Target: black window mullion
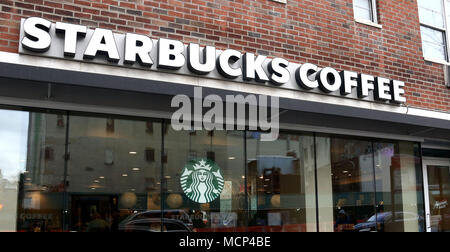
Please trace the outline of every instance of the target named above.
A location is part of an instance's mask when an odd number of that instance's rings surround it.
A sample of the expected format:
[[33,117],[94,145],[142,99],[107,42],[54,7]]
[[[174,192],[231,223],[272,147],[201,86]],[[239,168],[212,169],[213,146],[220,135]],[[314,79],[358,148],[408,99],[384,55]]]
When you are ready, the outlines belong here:
[[68,201],[69,199],[67,189],[68,166],[70,151],[69,147],[70,121],[70,114],[67,110],[66,115],[66,122],[65,143],[64,163],[63,192],[63,202],[62,223],[63,226],[62,229],[64,231],[69,231],[68,228],[69,221],[68,220],[70,214]]
[[243,135],[244,147],[244,172],[245,180],[244,178],[245,194],[245,199],[244,208],[246,212],[244,216],[245,216],[244,223],[245,221],[246,231],[248,232],[249,223],[250,215],[250,207],[248,193],[248,163],[247,154],[248,156],[247,149],[247,130],[245,130]]
[[378,223],[377,202],[377,189],[376,176],[376,172],[375,153],[375,146],[373,138],[371,141],[372,151],[371,149],[372,153],[373,176],[374,200],[373,205],[375,213],[375,221],[376,225],[375,226],[375,230],[379,229],[378,228]]
[[314,149],[314,162],[315,170],[314,168],[315,184],[315,193],[316,211],[316,232],[320,232],[319,213],[319,203],[318,184],[318,176],[317,157],[317,147],[316,140],[317,142],[317,137],[316,133],[313,133]]
[[163,120],[161,122],[161,132],[160,130],[161,136],[161,146],[160,165],[161,169],[160,170],[160,198],[161,218],[161,232],[164,232],[164,214],[165,208],[164,204],[165,198],[165,194],[164,187],[165,189],[164,170],[164,163],[163,161],[165,153],[165,136],[165,127],[167,127],[166,122],[167,121]]

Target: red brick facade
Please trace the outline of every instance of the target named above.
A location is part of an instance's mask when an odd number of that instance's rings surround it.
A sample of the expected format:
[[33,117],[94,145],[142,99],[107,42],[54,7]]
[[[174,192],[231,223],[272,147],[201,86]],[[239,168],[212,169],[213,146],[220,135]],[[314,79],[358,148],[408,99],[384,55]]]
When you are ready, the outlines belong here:
[[214,45],[220,49],[229,48],[271,56],[279,56],[297,63],[309,62],[323,66],[330,66],[340,70],[351,70],[405,81],[408,106],[450,112],[450,89],[445,86],[443,65],[425,62],[422,55],[417,0],[378,0],[378,19],[382,29],[354,22],[352,0],[287,0],[287,5],[268,0],[93,0],[0,0],[0,51],[18,52],[19,24],[21,17],[39,16],[54,21],[61,21],[86,25],[92,28],[98,27],[112,29],[120,33],[132,32],[147,35],[153,38],[165,37],[180,40],[186,43],[195,42],[204,45]]

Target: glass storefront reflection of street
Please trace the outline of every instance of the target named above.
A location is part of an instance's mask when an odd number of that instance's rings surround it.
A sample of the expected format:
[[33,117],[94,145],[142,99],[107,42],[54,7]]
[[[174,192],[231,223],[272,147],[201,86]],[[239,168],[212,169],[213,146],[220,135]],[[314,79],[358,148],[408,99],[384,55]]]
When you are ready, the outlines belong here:
[[25,167],[27,151],[27,140],[28,132],[29,112],[23,112],[7,110],[0,110],[0,150],[1,170],[2,178],[10,181],[11,182],[17,182],[19,173],[24,171]]
[[318,159],[319,203],[319,210],[322,220],[320,227],[322,231],[339,232],[418,232],[425,230],[423,193],[421,187],[423,180],[421,174],[421,163],[418,144],[400,141],[367,140],[347,137],[331,136],[324,135],[317,138]]
[[16,231],[17,200],[18,188],[18,182],[21,174],[25,169],[27,154],[28,125],[29,119],[29,113],[9,110],[0,110],[0,232],[5,231]]
[[[419,149],[419,145],[413,142],[372,139],[300,132],[281,132],[278,140],[270,142],[261,141],[260,132],[242,131],[174,131],[166,121],[143,118],[128,118],[79,114],[0,111],[0,195],[0,231],[41,232],[194,232],[242,231],[263,232],[305,232],[424,231],[424,206]],[[433,206],[440,210],[436,215],[444,216],[445,202],[441,196]]]

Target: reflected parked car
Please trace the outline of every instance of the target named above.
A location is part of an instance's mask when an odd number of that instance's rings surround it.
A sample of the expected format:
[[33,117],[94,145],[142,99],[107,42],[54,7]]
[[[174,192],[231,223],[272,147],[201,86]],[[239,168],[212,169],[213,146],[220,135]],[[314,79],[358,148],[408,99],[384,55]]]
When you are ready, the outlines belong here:
[[134,220],[124,223],[119,224],[119,232],[192,232],[192,229],[187,226],[184,222],[178,220],[168,219],[138,219]]
[[383,232],[389,229],[385,227],[392,226],[395,232],[395,227],[399,226],[403,226],[403,223],[408,222],[419,222],[420,226],[419,231],[423,231],[424,218],[414,213],[404,212],[395,212],[395,215],[393,216],[392,212],[382,212],[384,213],[379,213],[369,218],[366,222],[358,224],[354,226],[355,231],[360,232]]
[[119,224],[119,232],[161,232],[161,223],[164,223],[162,231],[166,232],[192,232],[193,227],[193,223],[191,219],[187,213],[183,210],[165,210],[163,220],[161,214],[162,212],[158,210],[154,210],[152,211],[148,211],[136,213],[130,216],[124,220]]

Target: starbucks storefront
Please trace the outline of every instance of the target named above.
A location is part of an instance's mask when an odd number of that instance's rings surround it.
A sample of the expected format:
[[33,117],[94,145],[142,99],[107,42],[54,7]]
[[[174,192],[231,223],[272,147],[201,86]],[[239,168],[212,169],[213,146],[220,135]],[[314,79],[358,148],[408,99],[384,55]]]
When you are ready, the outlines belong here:
[[[304,62],[300,64],[232,50],[222,50],[165,39],[155,40],[134,34],[117,34],[105,29],[90,29],[61,23],[55,24],[40,18],[23,19],[18,54],[0,51],[0,231],[39,232],[225,232],[416,232],[449,230],[449,183],[450,114],[408,107],[405,94],[408,83],[329,67],[324,68]],[[263,140],[268,129],[253,129],[251,106],[244,107],[247,127],[231,124],[232,128],[207,130],[203,128],[181,129],[173,126],[174,96],[182,95],[192,102],[194,112],[189,112],[188,126],[198,123],[196,88],[202,88],[203,96],[213,95],[216,100],[232,95],[276,97],[279,101],[259,108],[278,108],[277,112],[269,115],[279,120],[279,136],[271,142]],[[65,32],[72,35],[72,43],[65,41]],[[208,110],[200,106],[201,115]]]

